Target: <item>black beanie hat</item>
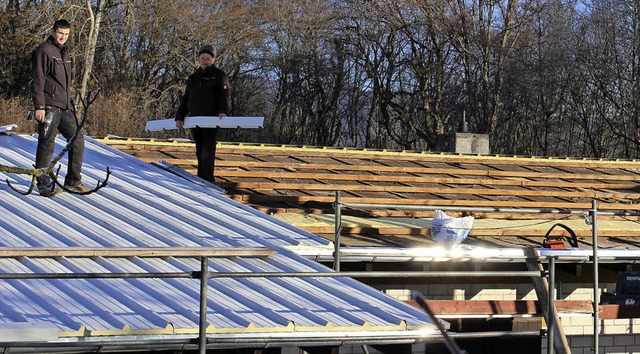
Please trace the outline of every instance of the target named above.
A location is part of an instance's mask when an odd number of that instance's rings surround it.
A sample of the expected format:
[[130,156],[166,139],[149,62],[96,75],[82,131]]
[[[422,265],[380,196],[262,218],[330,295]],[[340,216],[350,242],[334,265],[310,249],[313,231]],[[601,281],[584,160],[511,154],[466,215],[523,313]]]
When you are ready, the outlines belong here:
[[213,57],[215,57],[214,53],[214,49],[213,46],[209,45],[203,45],[200,49],[198,55],[198,56],[204,53],[206,53],[212,56]]

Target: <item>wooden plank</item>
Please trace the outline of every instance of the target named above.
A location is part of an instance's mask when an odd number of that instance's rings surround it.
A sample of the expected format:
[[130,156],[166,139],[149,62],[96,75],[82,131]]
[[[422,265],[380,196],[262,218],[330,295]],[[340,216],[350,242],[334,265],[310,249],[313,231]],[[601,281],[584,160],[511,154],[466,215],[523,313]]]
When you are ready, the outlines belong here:
[[[564,187],[611,189],[632,189],[640,187],[640,183],[634,182],[639,180],[640,176],[636,175],[610,174],[542,173],[532,172],[449,169],[404,167],[376,166],[376,172],[433,174],[443,174],[465,176],[505,177],[504,180],[484,180],[453,178],[443,179],[441,183],[450,183],[465,184],[477,181],[483,184]],[[325,180],[350,180],[390,182],[388,181],[428,183],[431,177],[393,176],[385,175],[331,174],[318,174],[312,171],[320,170],[372,172],[372,165],[307,164],[299,163],[254,162],[235,160],[216,160],[216,175],[222,177],[251,177],[280,178],[317,178]],[[168,158],[160,157],[155,158],[151,157],[139,157],[143,162],[154,162],[162,160],[175,165],[192,165],[198,162],[194,159]],[[611,183],[585,182],[539,181],[520,180],[516,178],[578,180],[623,181],[635,183]],[[276,169],[301,170],[298,172],[288,172],[258,171],[251,168],[262,169]],[[239,166],[250,171],[227,170],[223,167],[232,167],[236,168]]]
[[[568,175],[561,177],[562,181],[537,180],[517,179],[513,178],[503,179],[485,179],[450,177],[423,177],[388,175],[369,175],[347,174],[327,174],[311,172],[307,173],[299,172],[285,172],[263,171],[252,170],[248,171],[233,171],[221,169],[217,169],[215,173],[217,177],[226,178],[248,178],[293,179],[291,180],[301,179],[351,181],[365,182],[424,183],[459,184],[482,185],[515,186],[528,187],[541,187],[599,189],[632,189],[640,187],[640,183],[635,182],[629,183],[576,182],[567,180],[578,179]],[[622,179],[606,179],[616,181],[621,181]],[[372,166],[368,166],[370,170]]]
[[[355,211],[345,210],[341,211],[343,215],[353,215],[363,217],[391,217],[430,218],[434,217],[434,211],[401,210],[397,209],[377,209],[373,210],[359,210]],[[314,214],[325,214],[334,215],[333,205],[329,205],[323,208],[319,206],[312,208],[294,204],[290,207],[261,206],[256,204],[251,206],[255,209],[267,214],[297,213]],[[536,220],[540,219],[540,215],[536,214],[521,214],[506,212],[500,213],[474,212],[472,216],[478,219],[517,220]],[[575,214],[559,214],[545,214],[544,219],[549,221],[554,220],[564,221],[571,220],[583,220],[585,215]],[[611,215],[599,215],[598,220],[620,220],[620,217]],[[624,216],[624,220],[637,222],[640,221],[640,215],[638,216]],[[463,213],[449,211],[448,214],[453,217],[461,217]]]
[[[448,169],[436,168],[410,167],[380,166],[376,165],[374,170],[378,173],[404,173],[427,174],[451,174],[467,176],[478,176],[514,178],[559,179],[586,180],[637,181],[640,175],[606,174],[545,173],[537,172],[506,171],[467,169],[458,169],[452,168]],[[223,167],[262,168],[292,170],[310,170],[306,173],[314,174],[316,170],[349,171],[355,171],[372,172],[372,166],[367,164],[356,165],[352,164],[331,164],[264,162],[232,160],[216,160],[216,167]],[[220,172],[229,177],[245,177],[252,172],[242,171],[234,171],[221,169]],[[366,175],[356,175],[322,174],[324,179],[344,177],[349,179],[353,176],[359,176],[364,179]],[[379,178],[386,181],[387,176],[370,175],[373,181]],[[178,159],[170,163],[180,164],[182,160]],[[394,176],[408,178],[407,176]],[[637,182],[634,186],[640,186]]]
[[612,168],[617,169],[621,168],[640,169],[640,161],[636,160],[604,159],[587,159],[543,157],[533,157],[490,155],[470,155],[446,153],[436,153],[408,151],[376,151],[364,149],[360,150],[355,149],[322,147],[322,148],[290,146],[245,145],[239,146],[225,144],[220,146],[220,151],[229,154],[247,154],[271,156],[278,152],[298,157],[302,156],[327,158],[329,156],[360,159],[367,158],[373,160],[388,160],[426,163],[433,162],[501,165],[536,166],[552,166],[594,168]]
[[[445,318],[450,317],[468,315],[486,315],[490,316],[495,315],[541,315],[540,306],[538,300],[428,300],[428,304],[435,314]],[[640,318],[640,306],[636,305],[619,305],[607,304],[599,306],[599,318],[603,320]],[[559,314],[593,314],[592,300],[555,300],[555,305]],[[419,307],[416,302],[412,300],[404,301],[414,307]]]
[[634,200],[638,198],[638,193],[632,193],[582,192],[557,190],[553,191],[549,190],[507,189],[488,189],[456,187],[458,188],[433,187],[365,185],[359,184],[343,184],[277,183],[251,182],[220,182],[216,184],[225,189],[236,189],[273,190],[285,190],[333,191],[366,192],[407,193],[421,193],[463,195],[485,195],[489,196],[536,197],[577,198],[601,198],[624,199]]
[[[341,226],[341,234],[346,235],[394,236],[425,236],[430,237],[432,231],[427,227],[420,228],[400,227],[383,227],[361,226]],[[549,229],[524,229],[519,225],[511,227],[504,226],[500,229],[472,229],[469,234],[469,237],[485,237],[490,236],[500,237],[507,236],[512,237],[516,236],[523,237],[537,237],[542,238],[548,233]],[[613,229],[608,230],[600,229],[597,234],[602,237],[617,237],[621,238],[630,237],[638,237],[638,231]],[[333,226],[296,225],[294,225],[306,231],[316,234],[330,234],[336,231]],[[586,230],[573,229],[575,236],[590,240],[593,234],[591,230]],[[553,236],[571,236],[568,232],[563,229],[556,228],[548,235]]]
[[[423,218],[433,218],[434,211],[401,210],[395,209],[376,209],[374,210],[361,211],[362,217],[400,217]],[[536,220],[542,218],[538,214],[521,214],[506,212],[497,212],[493,213],[489,212],[473,212],[472,215],[477,219],[507,219],[528,220],[532,219]],[[562,220],[560,221],[584,219],[584,215],[576,214],[544,214],[544,220]],[[302,212],[293,208],[285,209],[273,208],[268,210],[256,205],[254,208],[267,213],[273,213],[292,212],[290,213]],[[306,213],[313,214],[333,214],[333,207],[328,207],[324,209],[307,210]],[[599,215],[598,220],[619,220],[620,217],[609,215]],[[624,219],[631,221],[640,221],[640,215],[638,216],[625,216]],[[463,213],[452,211],[446,212],[453,217],[461,217]],[[358,212],[353,212],[343,211],[343,214],[354,214],[359,215]]]
[[16,248],[1,247],[0,250],[0,257],[5,258],[27,257],[34,258],[73,257],[83,258],[88,257],[234,257],[238,256],[249,257],[263,257],[275,255],[275,251],[264,247],[249,247],[227,248],[205,247],[152,247],[148,248],[128,247],[104,248],[69,247],[59,248],[32,248],[28,247]]
[[[457,199],[453,200],[433,199],[410,199],[388,198],[375,198],[375,204],[379,205],[379,208],[388,208],[388,205],[398,205],[398,209],[404,206],[458,207],[462,208],[467,207],[473,207],[494,208],[496,212],[501,208],[517,209],[518,208],[528,208],[546,210],[590,210],[592,206],[591,202],[526,202],[493,200],[495,201],[483,200],[467,200]],[[334,203],[336,199],[332,196],[287,196],[230,194],[228,197],[237,201],[250,203],[273,202],[279,202],[297,204],[302,204],[310,202],[327,203]],[[640,204],[610,203],[603,202],[598,204],[599,211],[640,211]],[[341,201],[346,204],[353,203],[360,203],[367,204],[372,202],[372,198],[355,198],[342,196]]]
[[[218,153],[244,155],[248,154],[272,156],[276,152],[285,153],[292,156],[304,156],[325,158],[329,155],[335,155],[344,158],[353,158],[379,160],[387,160],[427,163],[432,162],[484,164],[500,165],[539,166],[554,166],[592,168],[609,168],[616,169],[627,168],[640,170],[640,161],[633,159],[626,160],[616,159],[588,159],[524,156],[490,155],[469,155],[449,153],[436,153],[421,151],[395,151],[341,148],[296,146],[234,143],[220,142],[218,146]],[[135,139],[137,145],[172,145],[173,141],[163,141],[151,139]],[[123,141],[129,141],[133,139],[104,138],[98,141],[115,146]]]
[[[155,158],[151,157],[139,157],[137,158],[144,162],[151,163],[162,161],[178,166],[191,165],[197,165],[197,159],[181,158],[165,158],[159,157]],[[195,149],[194,151],[189,151],[189,153],[195,153]],[[216,160],[216,166],[218,163]]]
[[[445,317],[448,315],[541,315],[537,300],[428,300],[428,304],[436,314]],[[582,313],[589,314],[593,312],[592,302],[585,300],[556,300],[555,303],[559,313]],[[412,305],[418,307],[414,301],[406,301]]]
[[601,305],[599,308],[599,317],[601,320],[612,319],[635,319],[640,318],[640,306],[636,305]]
[[[164,145],[145,145],[139,146],[136,144],[123,143],[119,144],[107,144],[119,150],[135,156],[140,152],[156,152],[161,153],[164,155],[173,156],[177,153],[187,153],[191,154],[195,152],[195,146],[191,144],[186,146],[182,144],[176,144],[176,146]],[[147,157],[143,162],[156,162],[162,157],[152,158]]]

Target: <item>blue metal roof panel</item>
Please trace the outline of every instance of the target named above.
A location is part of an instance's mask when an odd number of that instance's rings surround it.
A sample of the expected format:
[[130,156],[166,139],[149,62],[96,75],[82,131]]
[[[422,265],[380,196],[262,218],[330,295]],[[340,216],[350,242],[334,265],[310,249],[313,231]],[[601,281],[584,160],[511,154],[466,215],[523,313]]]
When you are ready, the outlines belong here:
[[[330,269],[287,250],[289,246],[326,248],[332,245],[323,238],[298,229],[172,174],[87,138],[83,173],[85,185],[91,187],[104,178],[107,165],[112,172],[108,186],[91,195],[81,196],[64,193],[54,198],[44,198],[34,193],[24,196],[10,190],[6,184],[0,185],[0,235],[0,247],[236,247],[264,246],[278,251],[271,257],[249,257],[211,258],[208,263],[212,272],[326,272]],[[158,279],[69,279],[47,280],[0,280],[0,323],[25,322],[55,324],[61,336],[124,335],[135,333],[198,333],[199,279]],[[356,331],[376,329],[435,328],[423,312],[349,278],[218,278],[209,280],[208,297],[208,332],[225,333],[236,331]],[[180,272],[198,270],[201,264],[197,258],[60,258],[48,259],[23,257],[19,259],[0,258],[0,273],[73,272]],[[0,165],[25,167],[32,166],[37,138],[29,136],[0,136]],[[26,189],[30,182],[29,177],[0,172],[0,180],[8,179],[14,185]],[[62,148],[62,140],[57,140],[57,152]]]

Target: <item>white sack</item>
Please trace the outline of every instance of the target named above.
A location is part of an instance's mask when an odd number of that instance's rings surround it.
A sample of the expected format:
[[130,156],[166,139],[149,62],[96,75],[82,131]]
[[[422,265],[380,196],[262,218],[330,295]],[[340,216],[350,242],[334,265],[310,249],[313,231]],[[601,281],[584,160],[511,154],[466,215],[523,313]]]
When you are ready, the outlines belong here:
[[460,243],[468,237],[473,225],[474,217],[470,216],[459,218],[450,217],[441,210],[436,210],[432,223],[431,230],[432,239],[438,244],[448,248]]

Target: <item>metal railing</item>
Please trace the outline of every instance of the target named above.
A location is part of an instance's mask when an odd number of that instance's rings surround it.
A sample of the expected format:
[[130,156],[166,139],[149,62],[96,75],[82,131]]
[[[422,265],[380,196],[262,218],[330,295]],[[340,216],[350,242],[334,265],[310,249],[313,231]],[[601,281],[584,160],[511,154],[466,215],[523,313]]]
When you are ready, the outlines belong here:
[[[459,207],[427,205],[393,204],[359,203],[342,203],[340,191],[336,191],[334,207],[335,211],[334,258],[333,269],[340,271],[341,241],[342,208],[346,207],[366,209],[371,208],[395,208],[403,210],[443,210],[459,211],[527,213],[542,214],[576,214],[585,215],[587,223],[591,225],[592,233],[592,260],[594,269],[593,282],[593,328],[593,344],[592,353],[598,354],[599,348],[599,336],[600,326],[598,305],[600,301],[599,286],[598,240],[597,215],[628,216],[640,216],[639,212],[613,211],[598,212],[597,201],[593,198],[591,209],[577,210],[560,209],[510,208],[470,207]],[[556,257],[548,257],[548,266],[549,286],[547,315],[548,319],[547,327],[552,328],[555,315],[554,297],[555,287],[555,265]],[[547,331],[547,352],[552,354],[554,349],[553,344],[554,337],[552,329]],[[470,275],[474,273],[466,273]]]
[[209,258],[242,256],[243,257],[263,257],[275,254],[273,250],[261,247],[245,248],[182,248],[178,247],[154,248],[140,248],[129,247],[125,248],[0,248],[0,258],[15,258],[19,257],[40,258],[53,258],[57,257],[78,258],[98,257],[111,258],[133,257],[152,258],[170,257],[181,258],[200,258],[200,271],[182,272],[150,272],[142,273],[134,272],[112,273],[6,273],[0,274],[0,279],[88,279],[92,278],[107,279],[136,278],[189,278],[200,279],[200,296],[198,349],[201,354],[206,352],[207,339],[206,334],[207,282],[209,278],[208,263]]
[[[206,317],[207,307],[208,279],[225,278],[310,278],[344,277],[359,278],[402,277],[409,278],[450,277],[453,273],[448,271],[436,272],[407,271],[403,272],[387,271],[319,272],[209,272],[208,258],[241,256],[246,257],[266,257],[275,254],[272,249],[260,248],[62,248],[58,249],[44,248],[0,248],[0,258],[15,258],[19,257],[40,258],[66,257],[71,258],[104,257],[104,258],[129,257],[158,258],[162,257],[191,258],[200,258],[200,270],[180,272],[167,272],[75,273],[6,273],[0,274],[0,279],[118,279],[141,278],[183,278],[200,279],[199,318],[198,340],[197,347],[200,354],[206,353],[206,349],[209,342],[206,335],[207,321]],[[546,277],[546,272],[533,271],[521,272],[486,271],[484,272],[463,273],[458,272],[460,276],[469,277]],[[118,341],[113,345],[139,345],[143,342],[139,341]],[[182,340],[165,339],[162,343],[185,344]],[[25,346],[25,344],[0,342],[0,346]],[[43,343],[43,349],[57,345],[52,343]],[[84,343],[83,345],[99,347],[97,343]],[[431,317],[434,322],[439,321],[435,317]],[[100,346],[104,346],[106,342],[102,341]]]

